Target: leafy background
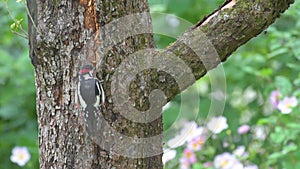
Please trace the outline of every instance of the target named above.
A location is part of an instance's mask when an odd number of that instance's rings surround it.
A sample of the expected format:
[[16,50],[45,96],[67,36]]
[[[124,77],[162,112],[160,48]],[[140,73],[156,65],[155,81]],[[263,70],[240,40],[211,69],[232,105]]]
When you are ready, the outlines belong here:
[[[0,23],[1,27],[0,32],[1,37],[0,44],[0,139],[0,168],[21,168],[14,164],[10,160],[11,152],[13,147],[18,146],[26,146],[29,150],[31,154],[31,160],[27,163],[26,168],[38,168],[38,145],[36,112],[35,107],[35,89],[33,67],[30,62],[28,48],[28,41],[25,39],[15,35],[16,34],[11,33],[10,27],[14,22],[9,14],[5,3],[1,0],[0,5]],[[27,29],[26,9],[22,3],[17,3],[14,1],[7,1],[9,9],[15,18],[19,20],[23,18],[24,20],[21,24]]]
[[[276,89],[280,91],[283,96],[295,96],[300,99],[300,68],[299,64],[300,54],[300,4],[298,0],[287,12],[262,34],[255,38],[239,49],[223,65],[226,76],[227,99],[223,115],[227,118],[229,128],[217,135],[215,139],[208,139],[202,151],[197,154],[197,163],[190,168],[204,168],[203,162],[212,162],[217,154],[228,151],[232,152],[238,145],[244,145],[249,153],[247,160],[263,169],[271,167],[275,169],[288,168],[300,168],[300,162],[296,159],[300,159],[300,134],[300,110],[299,105],[293,109],[292,114],[284,115],[273,107],[268,100],[271,92]],[[18,3],[14,1],[6,1],[9,9],[7,9],[5,1],[0,2],[0,21],[1,27],[0,32],[1,36],[0,45],[0,162],[0,168],[22,168],[10,161],[11,152],[14,146],[26,146],[30,151],[31,159],[23,168],[38,168],[38,146],[37,125],[35,105],[35,88],[33,67],[30,62],[28,51],[28,40],[11,33],[11,26],[14,22],[8,11],[18,20],[23,19],[21,24],[26,31],[27,27],[26,9],[23,3]],[[175,35],[171,37],[156,33],[155,38],[158,48],[162,48],[173,42],[188,25],[195,23],[224,2],[222,0],[149,0],[153,18],[154,30],[168,31]],[[164,112],[164,126],[167,131],[177,118],[181,106],[185,106],[188,112],[183,112],[185,120],[194,120],[203,126],[201,118],[206,118],[211,99],[210,90],[210,79],[206,76],[187,90],[186,94],[199,93],[200,98],[198,119],[194,119],[188,114],[194,110],[188,110],[189,105],[181,105],[182,101],[180,95],[174,98]],[[264,141],[254,139],[252,135],[255,131],[255,126],[263,126],[268,130],[267,137]],[[179,168],[179,160],[182,156],[183,148],[178,147],[176,158],[166,164],[166,168]],[[237,128],[243,124],[251,125],[251,132],[241,138],[237,133]],[[163,15],[157,15],[157,13],[166,13],[176,15],[177,19]],[[230,143],[227,147],[222,146],[224,142]],[[172,136],[166,136],[166,143]]]

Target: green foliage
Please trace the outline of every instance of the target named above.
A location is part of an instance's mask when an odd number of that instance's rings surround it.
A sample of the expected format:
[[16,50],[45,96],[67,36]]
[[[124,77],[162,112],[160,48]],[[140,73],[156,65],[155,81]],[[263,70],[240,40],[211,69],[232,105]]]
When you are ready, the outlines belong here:
[[[252,40],[237,50],[223,65],[226,76],[226,83],[227,97],[225,109],[223,114],[227,119],[229,127],[228,129],[217,135],[215,139],[209,138],[202,149],[197,154],[197,163],[191,165],[191,168],[206,168],[202,166],[205,162],[213,162],[216,155],[226,152],[233,152],[238,146],[243,145],[249,153],[248,159],[238,159],[245,164],[255,164],[260,168],[265,168],[272,167],[275,169],[285,168],[290,169],[296,168],[300,166],[299,158],[300,154],[300,128],[299,124],[300,120],[300,104],[293,108],[291,114],[283,114],[271,104],[269,98],[272,91],[277,90],[281,93],[280,101],[286,97],[295,96],[299,101],[300,97],[300,47],[300,19],[300,3],[296,2],[287,12],[262,34]],[[191,1],[181,1],[180,5],[167,1],[162,2],[153,4],[152,9],[162,12],[173,13],[178,16],[183,20],[185,19],[194,23],[199,20],[199,16],[207,15],[213,9],[217,7],[216,2],[208,1]],[[182,117],[187,120],[196,120],[200,126],[206,126],[207,113],[210,107],[210,92],[211,82],[207,75],[189,89],[191,93],[199,91],[200,99],[198,119],[194,119],[188,116]],[[171,101],[171,107],[167,108],[163,113],[164,119],[165,131],[167,132],[173,124],[180,109],[182,101],[179,94],[175,99]],[[176,149],[177,154],[174,160],[167,163],[166,168],[178,168],[180,164],[179,160],[183,155],[184,146]],[[244,135],[238,135],[237,128],[243,124],[248,124],[251,128],[250,132]],[[169,42],[173,42],[176,38],[168,39],[161,37],[156,39],[159,47],[165,47]],[[255,136],[259,129],[257,128],[263,128],[266,135],[266,139],[257,139]],[[207,11],[196,10],[200,5],[210,9]],[[200,92],[204,86],[208,86],[207,92]],[[176,135],[164,137],[166,142]],[[195,111],[191,109],[187,112],[183,112],[183,115]],[[176,29],[169,26],[165,29]],[[181,128],[177,126],[177,134]],[[225,142],[229,146],[224,146]]]
[[[224,2],[223,0],[216,0],[212,1],[206,0],[164,0],[166,1],[160,0],[149,0],[150,8],[150,12],[152,12],[153,28],[155,33],[154,37],[155,37],[156,44],[158,48],[163,48],[167,46],[172,42],[180,35],[189,27],[197,22],[202,19],[202,17],[211,13],[216,7]],[[161,14],[169,14],[175,16],[179,23],[179,26],[175,27],[169,22],[167,22],[171,19],[166,18],[166,15]],[[165,36],[167,31],[167,36]]]
[[[16,26],[17,26],[9,15],[8,11],[4,2],[0,2],[0,13],[1,17],[0,21],[1,27],[0,32],[1,36],[0,47],[0,121],[0,131],[1,135],[0,144],[1,149],[0,164],[0,168],[8,168],[12,169],[16,168],[20,168],[17,164],[11,163],[10,158],[12,149],[16,146],[24,146],[28,148],[31,155],[31,160],[25,165],[29,168],[38,168],[38,158],[37,125],[35,105],[35,91],[33,67],[30,63],[27,40],[12,33],[10,25],[15,24],[14,31],[17,31]],[[8,5],[9,9],[18,21],[27,19],[24,4],[17,3],[13,1],[8,1]],[[19,22],[23,27],[27,27],[25,22]]]
[[[229,128],[219,134],[215,135],[215,139],[209,138],[202,149],[197,155],[197,162],[191,167],[195,169],[213,168],[206,166],[204,162],[212,162],[217,155],[224,152],[231,152],[239,146],[244,145],[249,153],[248,159],[238,159],[244,162],[255,164],[262,168],[272,167],[276,169],[285,168],[289,169],[300,168],[300,141],[300,110],[299,105],[289,114],[283,114],[269,102],[270,91],[277,90],[281,93],[281,99],[287,96],[294,96],[300,99],[300,68],[299,64],[300,56],[299,40],[300,32],[300,5],[297,1],[274,25],[267,29],[265,33],[252,40],[233,54],[223,66],[226,74],[227,89],[227,98],[224,112]],[[0,3],[1,26],[0,57],[0,130],[1,135],[0,144],[1,149],[0,168],[21,168],[10,161],[11,150],[16,146],[26,146],[31,154],[31,160],[26,164],[25,168],[38,168],[37,124],[35,106],[35,92],[33,70],[28,54],[28,42],[12,33],[10,28],[18,32],[21,24],[26,29],[27,19],[24,4],[13,1],[7,1],[10,10],[15,17],[17,22],[13,21],[8,12],[4,3]],[[214,1],[210,0],[149,0],[154,25],[155,39],[158,47],[163,48],[174,41],[189,26],[201,20],[203,16],[207,15],[221,4],[223,0]],[[191,112],[196,112],[191,105],[182,105],[181,94],[172,100],[169,108],[165,109],[163,117],[165,131],[172,130],[171,135],[165,135],[166,142],[174,136],[175,130],[180,130],[180,124],[174,123],[178,119],[178,115],[182,113],[181,119],[194,120]],[[188,96],[198,92],[200,97],[197,121],[199,125],[205,126],[210,107],[211,101],[211,81],[207,75],[185,92]],[[166,168],[178,168],[180,159],[185,148],[179,146],[175,159],[167,163]],[[251,128],[250,132],[244,135],[238,135],[237,128],[243,124],[248,124]],[[261,140],[254,137],[259,127],[265,128],[266,138]],[[160,15],[156,12],[172,14],[167,19],[164,15]],[[187,112],[179,112],[183,106]],[[171,18],[176,21],[172,23],[168,22]]]

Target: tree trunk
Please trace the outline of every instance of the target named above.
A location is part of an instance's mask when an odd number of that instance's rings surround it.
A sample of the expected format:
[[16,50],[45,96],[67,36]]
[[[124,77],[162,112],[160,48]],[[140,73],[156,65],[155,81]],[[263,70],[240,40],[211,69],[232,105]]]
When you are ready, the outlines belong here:
[[[40,168],[155,168],[162,168],[161,156],[162,152],[162,126],[161,107],[169,100],[193,83],[207,72],[229,56],[237,48],[269,26],[294,0],[238,1],[227,1],[209,16],[189,30],[173,44],[163,51],[156,51],[153,39],[151,22],[147,0],[118,1],[114,0],[45,1],[28,0],[27,3],[30,11],[29,34],[30,56],[35,69],[39,131]],[[79,67],[87,62],[96,66],[97,76],[104,81],[104,85],[106,97],[106,107],[103,112],[103,116],[100,134],[92,137],[86,135],[79,109],[75,107],[75,92]]]
[[[31,58],[35,69],[37,92],[37,103],[39,130],[40,168],[161,168],[162,140],[160,134],[162,130],[162,122],[160,117],[149,123],[139,123],[131,122],[113,110],[112,96],[110,91],[111,81],[110,75],[114,72],[120,62],[136,51],[148,48],[154,48],[148,4],[146,0],[132,1],[113,1],[109,0],[99,1],[89,0],[71,1],[27,1],[34,24],[29,24]],[[106,108],[103,112],[104,116],[101,134],[96,138],[91,138],[86,135],[79,112],[75,107],[74,100],[79,67],[87,63],[91,63],[97,66],[98,77],[105,80],[104,85],[106,93]],[[141,34],[126,34],[128,30],[134,29],[134,23],[147,30]],[[146,147],[139,138],[143,138],[158,135],[155,140]],[[155,150],[155,154],[148,155],[143,153],[144,149]],[[132,14],[141,14],[137,16],[123,18]],[[141,24],[135,19],[143,19]],[[142,98],[140,102],[146,102],[146,98]],[[145,109],[146,103],[139,107]],[[120,22],[113,22],[119,18]]]

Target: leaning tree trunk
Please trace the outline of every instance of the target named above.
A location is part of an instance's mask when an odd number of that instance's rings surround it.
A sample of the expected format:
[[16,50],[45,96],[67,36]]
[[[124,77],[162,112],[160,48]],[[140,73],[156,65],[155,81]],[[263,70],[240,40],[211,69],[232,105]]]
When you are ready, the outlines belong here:
[[[162,126],[161,107],[169,100],[193,83],[208,71],[216,66],[240,46],[263,31],[279,17],[281,13],[287,9],[294,0],[255,0],[251,1],[243,0],[228,0],[214,12],[187,31],[174,43],[162,51],[155,51],[153,41],[149,8],[146,0],[112,0],[46,1],[26,0],[30,11],[29,34],[30,56],[35,69],[37,96],[37,104],[39,131],[40,168],[136,168],[162,168],[161,156],[162,152]],[[75,105],[75,92],[79,67],[86,63],[93,64],[96,68],[97,76],[103,80],[106,96],[106,103],[100,123],[98,135],[87,136],[85,130],[79,110]]]

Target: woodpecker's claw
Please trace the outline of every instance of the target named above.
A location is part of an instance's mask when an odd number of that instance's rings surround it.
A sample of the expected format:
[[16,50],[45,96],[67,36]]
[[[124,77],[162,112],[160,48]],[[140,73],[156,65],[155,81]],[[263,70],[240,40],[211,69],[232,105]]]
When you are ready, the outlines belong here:
[[101,105],[104,109],[105,107],[105,103],[103,102],[102,101]]
[[81,108],[80,105],[81,104],[75,104],[75,108],[77,109]]

